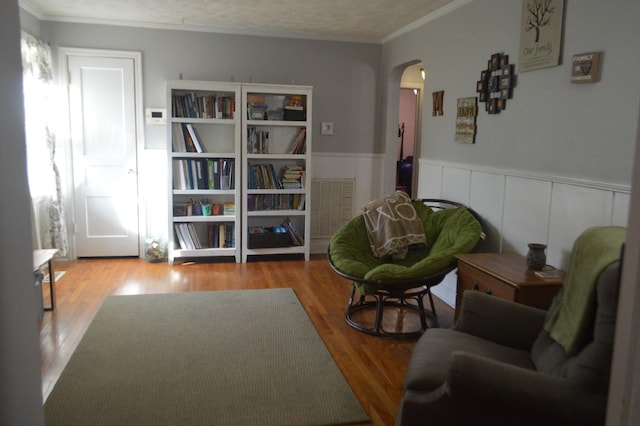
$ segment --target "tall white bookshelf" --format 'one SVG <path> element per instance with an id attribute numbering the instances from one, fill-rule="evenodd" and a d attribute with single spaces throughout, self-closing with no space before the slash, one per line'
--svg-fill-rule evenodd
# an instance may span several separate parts
<path id="1" fill-rule="evenodd" d="M 234 257 L 236 262 L 241 261 L 241 224 L 241 173 L 242 159 L 240 145 L 242 115 L 239 110 L 241 91 L 241 84 L 233 83 L 178 80 L 166 82 L 168 116 L 167 127 L 169 226 L 168 256 L 170 265 L 176 260 L 209 257 Z"/>
<path id="2" fill-rule="evenodd" d="M 309 261 L 310 249 L 310 207 L 312 128 L 312 90 L 311 86 L 242 84 L 242 261 L 246 262 L 249 256 L 287 255 L 301 255 Z"/>

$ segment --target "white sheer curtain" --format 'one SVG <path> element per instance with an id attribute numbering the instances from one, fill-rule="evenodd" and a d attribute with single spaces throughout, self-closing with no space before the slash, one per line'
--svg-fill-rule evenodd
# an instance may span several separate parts
<path id="1" fill-rule="evenodd" d="M 66 256 L 68 249 L 68 240 L 64 215 L 60 176 L 55 160 L 56 140 L 52 120 L 57 107 L 54 103 L 55 89 L 52 78 L 51 51 L 48 45 L 23 31 L 22 36 L 23 85 L 24 93 L 26 135 L 29 184 L 33 206 L 32 214 L 34 234 L 34 248 L 57 248 L 61 256 Z"/>

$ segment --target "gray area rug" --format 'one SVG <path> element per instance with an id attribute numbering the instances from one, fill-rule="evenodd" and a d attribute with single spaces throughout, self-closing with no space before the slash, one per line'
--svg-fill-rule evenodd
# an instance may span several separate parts
<path id="1" fill-rule="evenodd" d="M 292 289 L 270 289 L 125 296 L 111 296 L 105 300 L 61 375 L 45 404 L 46 425 L 330 425 L 368 422 L 368 417 L 332 358 Z"/>

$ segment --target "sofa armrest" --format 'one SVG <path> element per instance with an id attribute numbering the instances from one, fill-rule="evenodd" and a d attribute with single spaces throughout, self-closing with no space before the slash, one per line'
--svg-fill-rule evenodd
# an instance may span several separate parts
<path id="1" fill-rule="evenodd" d="M 530 350 L 536 338 L 543 327 L 546 311 L 502 299 L 475 291 L 464 291 L 459 316 L 453 329 L 507 346 L 524 350 Z"/>
<path id="2" fill-rule="evenodd" d="M 452 361 L 447 380 L 447 390 L 448 396 L 459 403 L 469 402 L 480 407 L 493 407 L 497 404 L 526 418 L 528 411 L 531 416 L 552 419 L 552 424 L 603 424 L 606 411 L 606 394 L 592 393 L 568 380 L 558 377 L 519 367 L 460 351 L 452 353 Z"/>

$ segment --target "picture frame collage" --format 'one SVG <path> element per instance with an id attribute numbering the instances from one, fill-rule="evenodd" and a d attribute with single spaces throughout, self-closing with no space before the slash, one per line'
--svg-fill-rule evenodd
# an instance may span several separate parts
<path id="1" fill-rule="evenodd" d="M 476 85 L 476 93 L 478 93 L 479 102 L 484 102 L 486 111 L 490 114 L 497 114 L 506 109 L 507 100 L 513 98 L 513 91 L 515 76 L 514 72 L 515 68 L 513 64 L 509 64 L 509 56 L 502 53 L 494 53 L 488 61 L 487 68 L 481 72 L 481 76 Z"/>

